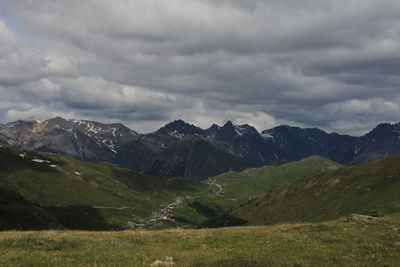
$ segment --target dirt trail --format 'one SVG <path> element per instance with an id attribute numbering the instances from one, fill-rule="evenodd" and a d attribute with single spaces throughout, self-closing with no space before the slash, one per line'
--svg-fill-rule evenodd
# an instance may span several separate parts
<path id="1" fill-rule="evenodd" d="M 132 207 L 113 207 L 97 206 L 92 206 L 93 208 L 100 209 L 111 209 L 118 210 L 131 209 L 135 209 Z"/>
<path id="2" fill-rule="evenodd" d="M 217 187 L 217 190 L 213 189 L 214 194 L 218 196 L 220 196 L 224 194 L 222 185 L 218 184 L 216 180 L 210 179 L 207 182 L 205 182 L 211 186 Z"/>

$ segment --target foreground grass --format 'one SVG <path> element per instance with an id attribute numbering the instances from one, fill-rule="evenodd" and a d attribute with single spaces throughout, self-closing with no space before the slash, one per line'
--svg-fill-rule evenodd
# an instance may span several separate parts
<path id="1" fill-rule="evenodd" d="M 339 220 L 324 223 L 304 224 L 290 224 L 270 226 L 193 230 L 140 231 L 102 232 L 62 231 L 24 232 L 0 232 L 0 266 L 148 266 L 157 259 L 162 260 L 171 256 L 176 266 L 397 266 L 400 261 L 400 237 L 399 233 L 400 215 L 396 214 L 378 221 L 358 222 L 346 222 Z"/>

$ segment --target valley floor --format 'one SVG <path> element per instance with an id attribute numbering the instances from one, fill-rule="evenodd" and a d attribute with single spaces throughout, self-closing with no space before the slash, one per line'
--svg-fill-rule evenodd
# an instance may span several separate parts
<path id="1" fill-rule="evenodd" d="M 0 266 L 152 266 L 170 266 L 168 265 L 154 265 L 156 261 L 167 264 L 174 261 L 174 266 L 337 266 L 398 266 L 400 259 L 400 213 L 377 220 L 358 220 L 347 223 L 346 218 L 324 223 L 302 224 L 286 224 L 271 226 L 222 228 L 218 229 L 186 230 L 140 231 L 103 232 L 55 231 L 22 232 L 12 231 L 0 233 Z"/>

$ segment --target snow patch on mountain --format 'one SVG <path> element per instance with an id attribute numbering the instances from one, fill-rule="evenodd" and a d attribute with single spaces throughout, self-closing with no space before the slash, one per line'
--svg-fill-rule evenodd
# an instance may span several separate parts
<path id="1" fill-rule="evenodd" d="M 41 159 L 32 159 L 32 162 L 43 163 L 52 163 L 50 161 Z"/>
<path id="2" fill-rule="evenodd" d="M 116 133 L 116 128 L 111 128 L 112 134 L 114 137 L 116 136 L 115 131 Z"/>
<path id="3" fill-rule="evenodd" d="M 170 132 L 170 135 L 178 139 L 183 139 L 181 138 L 185 137 L 185 135 L 181 133 L 180 133 L 176 130 L 172 130 L 174 131 Z"/>
<path id="4" fill-rule="evenodd" d="M 73 119 L 68 121 L 81 125 L 83 122 L 84 121 L 78 120 Z"/>
<path id="5" fill-rule="evenodd" d="M 362 148 L 363 147 L 357 147 L 354 152 L 354 155 L 357 155 L 358 153 Z"/>
<path id="6" fill-rule="evenodd" d="M 246 131 L 247 130 L 243 127 L 238 125 L 235 125 L 234 128 L 237 135 L 242 136 Z"/>
<path id="7" fill-rule="evenodd" d="M 103 138 L 102 143 L 115 154 L 117 154 L 117 153 L 115 145 L 112 140 L 108 140 L 104 139 Z"/>
<path id="8" fill-rule="evenodd" d="M 265 131 L 262 133 L 262 136 L 266 139 L 272 139 L 275 137 L 269 133 Z"/>

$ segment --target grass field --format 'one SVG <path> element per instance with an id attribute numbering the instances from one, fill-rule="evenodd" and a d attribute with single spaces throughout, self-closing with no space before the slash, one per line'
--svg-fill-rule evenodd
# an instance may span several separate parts
<path id="1" fill-rule="evenodd" d="M 166 261 L 166 257 L 172 257 L 175 266 L 324 266 L 398 266 L 400 259 L 400 214 L 395 214 L 376 220 L 346 222 L 343 218 L 330 222 L 306 224 L 288 224 L 269 226 L 240 227 L 213 229 L 187 230 L 139 231 L 101 232 L 65 231 L 21 232 L 12 231 L 0 233 L 0 266 L 149 266 L 157 260 Z"/>

